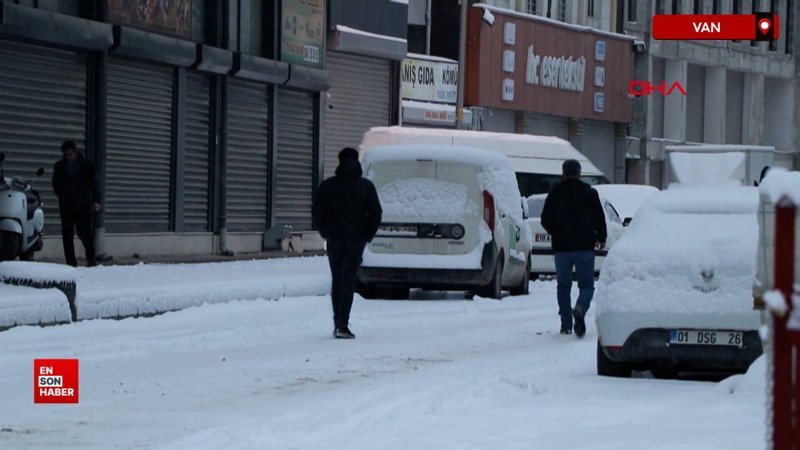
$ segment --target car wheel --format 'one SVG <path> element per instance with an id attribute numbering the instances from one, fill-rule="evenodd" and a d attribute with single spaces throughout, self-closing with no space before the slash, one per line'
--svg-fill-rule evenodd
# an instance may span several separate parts
<path id="1" fill-rule="evenodd" d="M 531 262 L 529 257 L 527 261 L 523 277 L 519 285 L 511 289 L 510 292 L 513 295 L 528 295 L 529 293 L 530 272 Z"/>
<path id="2" fill-rule="evenodd" d="M 501 299 L 502 289 L 502 278 L 503 266 L 502 259 L 498 259 L 496 264 L 495 271 L 491 280 L 488 285 L 484 286 L 480 291 L 480 296 L 488 298 L 497 299 Z"/>
<path id="3" fill-rule="evenodd" d="M 21 235 L 7 231 L 0 231 L 0 261 L 9 261 L 15 259 L 19 251 L 21 243 Z"/>
<path id="4" fill-rule="evenodd" d="M 375 299 L 377 296 L 377 290 L 374 284 L 363 283 L 359 280 L 356 281 L 355 291 L 365 299 Z"/>
<path id="5" fill-rule="evenodd" d="M 598 339 L 597 346 L 597 371 L 598 375 L 603 376 L 622 378 L 630 378 L 632 374 L 632 368 L 629 364 L 615 361 L 609 359 L 603 350 Z"/>

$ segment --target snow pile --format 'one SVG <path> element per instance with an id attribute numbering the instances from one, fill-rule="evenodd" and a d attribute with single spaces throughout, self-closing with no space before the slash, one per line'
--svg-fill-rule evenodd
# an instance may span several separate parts
<path id="1" fill-rule="evenodd" d="M 732 376 L 724 380 L 718 384 L 717 388 L 734 395 L 741 396 L 752 396 L 756 402 L 762 400 L 766 389 L 766 381 L 767 377 L 766 366 L 766 356 L 762 355 L 752 363 L 745 374 Z"/>
<path id="2" fill-rule="evenodd" d="M 777 290 L 772 290 L 764 293 L 763 299 L 766 304 L 767 308 L 773 313 L 779 316 L 783 316 L 788 310 L 788 305 L 781 291 Z"/>
<path id="3" fill-rule="evenodd" d="M 488 166 L 497 161 L 508 161 L 503 154 L 472 147 L 429 144 L 406 144 L 404 145 L 390 145 L 371 148 L 363 155 L 362 164 L 367 167 L 374 163 L 392 161 L 405 161 L 432 160 L 457 163 L 469 164 L 477 166 Z M 442 130 L 433 130 L 435 135 L 439 134 Z"/>
<path id="4" fill-rule="evenodd" d="M 275 299 L 286 297 L 326 295 L 330 288 L 329 268 L 325 257 L 312 257 L 199 264 L 141 264 L 134 266 L 121 266 L 99 267 L 89 270 L 81 269 L 78 284 L 77 306 L 79 319 L 109 318 L 152 314 L 182 309 L 207 303 L 219 303 L 234 300 Z"/>
<path id="5" fill-rule="evenodd" d="M 689 185 L 717 185 L 729 183 L 741 184 L 745 177 L 745 153 L 738 152 L 716 153 L 712 154 L 706 153 L 696 153 L 674 152 L 669 155 L 670 166 L 677 183 Z"/>
<path id="6" fill-rule="evenodd" d="M 781 198 L 786 197 L 796 205 L 800 205 L 800 172 L 794 171 L 788 171 L 783 168 L 771 168 L 764 179 L 759 185 L 761 192 L 769 196 L 772 203 L 775 204 L 779 202 Z"/>
<path id="7" fill-rule="evenodd" d="M 469 198 L 467 186 L 442 180 L 422 178 L 396 180 L 380 187 L 378 192 L 383 212 L 383 222 L 410 222 L 451 223 L 460 223 L 465 216 L 477 216 L 480 208 Z"/>
<path id="8" fill-rule="evenodd" d="M 639 207 L 651 196 L 660 191 L 656 187 L 644 185 L 635 185 L 609 184 L 607 185 L 597 185 L 592 187 L 599 192 L 600 198 L 604 198 L 610 202 L 616 210 L 622 220 L 629 218 L 633 218 Z"/>
<path id="9" fill-rule="evenodd" d="M 510 162 L 505 158 L 494 160 L 482 168 L 480 179 L 481 189 L 490 192 L 494 198 L 497 216 L 507 215 L 520 231 L 524 242 L 532 242 L 531 232 L 522 215 L 522 199 L 515 174 Z"/>
<path id="10" fill-rule="evenodd" d="M 65 283 L 74 282 L 77 277 L 77 272 L 75 268 L 66 265 L 36 262 L 10 261 L 0 262 L 0 280 L 20 279 L 31 280 L 38 282 L 48 282 Z"/>
<path id="11" fill-rule="evenodd" d="M 643 206 L 627 231 L 609 252 L 605 259 L 597 291 L 597 316 L 609 311 L 623 312 L 719 313 L 752 314 L 751 284 L 754 277 L 758 227 L 756 217 L 758 196 L 755 188 L 733 188 L 699 188 L 662 191 L 652 196 Z"/>
<path id="12" fill-rule="evenodd" d="M 56 289 L 39 289 L 0 284 L 0 329 L 8 328 L 19 325 L 30 325 L 64 323 L 70 322 L 71 315 L 67 299 L 63 293 Z"/>

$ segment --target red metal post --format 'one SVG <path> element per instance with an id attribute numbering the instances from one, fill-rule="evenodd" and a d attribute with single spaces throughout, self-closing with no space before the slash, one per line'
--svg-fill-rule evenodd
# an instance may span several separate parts
<path id="1" fill-rule="evenodd" d="M 783 201 L 776 203 L 775 218 L 776 222 L 774 263 L 775 270 L 774 289 L 781 291 L 789 306 L 789 313 L 783 317 L 775 317 L 774 322 L 773 349 L 774 378 L 773 385 L 773 448 L 783 450 L 800 450 L 800 436 L 795 409 L 800 403 L 800 390 L 796 384 L 799 380 L 797 374 L 793 356 L 795 348 L 790 341 L 789 333 L 799 333 L 795 331 L 788 331 L 786 326 L 788 318 L 792 313 L 792 297 L 794 276 L 795 240 L 795 206 Z"/>

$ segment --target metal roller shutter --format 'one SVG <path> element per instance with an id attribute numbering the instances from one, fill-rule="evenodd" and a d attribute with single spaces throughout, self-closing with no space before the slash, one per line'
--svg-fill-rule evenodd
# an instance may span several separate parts
<path id="1" fill-rule="evenodd" d="M 615 132 L 614 123 L 606 122 L 593 121 L 585 120 L 583 124 L 582 148 L 580 150 L 597 168 L 601 170 L 610 181 L 614 183 L 615 173 Z"/>
<path id="2" fill-rule="evenodd" d="M 313 165 L 314 151 L 313 145 L 314 119 L 313 97 L 307 93 L 279 89 L 277 101 L 278 114 L 277 119 L 277 166 L 275 220 L 276 226 L 291 225 L 295 231 L 302 230 L 311 230 L 311 218 L 314 163 Z"/>
<path id="3" fill-rule="evenodd" d="M 264 231 L 267 226 L 267 210 L 269 187 L 269 164 L 268 160 L 269 138 L 269 119 L 270 97 L 267 85 L 248 81 L 230 78 L 228 89 L 228 120 L 226 175 L 226 204 L 227 228 L 232 231 Z"/>
<path id="4" fill-rule="evenodd" d="M 210 79 L 205 75 L 189 72 L 187 76 L 188 83 L 187 102 L 185 165 L 184 188 L 184 231 L 209 231 L 209 191 L 210 123 L 209 115 L 210 97 Z"/>
<path id="5" fill-rule="evenodd" d="M 106 229 L 111 232 L 149 231 L 154 232 L 170 231 L 170 201 L 172 150 L 173 68 L 110 58 L 108 66 L 107 144 L 106 167 Z"/>
<path id="6" fill-rule="evenodd" d="M 84 151 L 86 124 L 87 67 L 84 54 L 0 41 L 0 150 L 6 154 L 6 175 L 33 178 L 38 167 L 46 168 L 46 173 L 34 186 L 43 196 L 46 233 L 59 233 L 60 227 L 57 200 L 53 192 L 50 180 L 54 163 L 61 158 L 60 145 L 64 140 L 74 140 L 80 151 Z"/>
<path id="7" fill-rule="evenodd" d="M 485 113 L 483 124 L 483 131 L 515 133 L 515 111 L 499 109 L 488 109 Z"/>
<path id="8" fill-rule="evenodd" d="M 325 113 L 325 133 L 324 178 L 333 176 L 338 163 L 338 152 L 345 147 L 358 148 L 366 131 L 375 126 L 386 126 L 390 124 L 392 91 L 391 78 L 391 63 L 386 60 L 333 52 L 328 52 L 326 66 L 332 78 L 332 88 L 328 91 L 329 99 L 329 107 Z"/>
<path id="9" fill-rule="evenodd" d="M 569 136 L 569 122 L 568 118 L 528 112 L 524 116 L 524 132 L 527 134 L 547 136 L 555 136 L 567 140 Z"/>

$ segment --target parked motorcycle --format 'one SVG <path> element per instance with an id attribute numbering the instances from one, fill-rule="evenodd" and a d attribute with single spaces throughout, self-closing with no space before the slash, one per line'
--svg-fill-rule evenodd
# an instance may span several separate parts
<path id="1" fill-rule="evenodd" d="M 6 155 L 0 151 L 0 261 L 12 260 L 18 257 L 22 260 L 32 260 L 34 253 L 43 248 L 42 233 L 44 222 L 43 204 L 39 192 L 32 188 L 35 181 L 17 177 L 5 177 L 3 163 Z M 35 172 L 37 177 L 42 176 L 45 171 L 42 167 Z"/>

